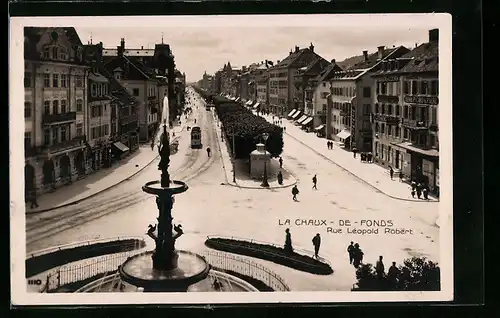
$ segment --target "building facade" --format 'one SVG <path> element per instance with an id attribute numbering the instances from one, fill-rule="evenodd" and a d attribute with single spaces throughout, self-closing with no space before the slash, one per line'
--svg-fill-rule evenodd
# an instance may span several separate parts
<path id="1" fill-rule="evenodd" d="M 264 71 L 264 72 L 260 74 L 255 77 L 256 94 L 256 98 L 257 102 L 264 106 L 264 108 L 267 112 L 269 109 L 269 71 Z"/>
<path id="2" fill-rule="evenodd" d="M 24 84 L 25 88 L 25 187 L 27 192 L 41 192 L 53 190 L 60 185 L 72 182 L 75 177 L 85 169 L 85 122 L 87 106 L 87 85 L 88 69 L 83 60 L 82 54 L 83 46 L 74 28 L 45 28 L 27 27 L 24 31 L 24 48 L 25 70 Z"/>
<path id="3" fill-rule="evenodd" d="M 391 166 L 402 171 L 404 175 L 418 182 L 427 184 L 433 194 L 439 194 L 439 146 L 438 123 L 439 87 L 438 64 L 438 29 L 429 30 L 429 42 L 421 45 L 397 59 L 389 60 L 382 66 L 381 70 L 373 74 L 375 91 L 374 105 L 372 123 L 375 136 L 373 144 L 374 161 L 384 166 Z"/>
<path id="4" fill-rule="evenodd" d="M 269 101 L 272 112 L 280 116 L 284 116 L 294 109 L 300 109 L 302 102 L 296 98 L 297 92 L 297 88 L 295 84 L 296 76 L 300 68 L 306 67 L 321 57 L 314 52 L 314 47 L 311 43 L 310 47 L 301 49 L 297 45 L 294 51 L 290 51 L 290 53 L 285 59 L 278 61 L 274 66 L 269 69 Z"/>
<path id="5" fill-rule="evenodd" d="M 363 51 L 363 60 L 345 71 L 336 72 L 331 79 L 331 109 L 328 122 L 332 127 L 328 130 L 330 133 L 329 137 L 334 140 L 343 143 L 345 148 L 351 150 L 355 148 L 359 151 L 368 152 L 372 150 L 372 138 L 371 115 L 373 92 L 372 94 L 373 80 L 370 73 L 379 69 L 383 61 L 389 58 L 396 58 L 401 56 L 410 50 L 402 46 L 395 48 L 386 48 L 383 46 L 379 46 L 377 52 L 369 55 L 367 51 Z"/>

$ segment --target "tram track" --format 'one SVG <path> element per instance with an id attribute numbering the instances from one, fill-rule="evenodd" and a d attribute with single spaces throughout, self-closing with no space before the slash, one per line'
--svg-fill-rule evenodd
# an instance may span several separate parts
<path id="1" fill-rule="evenodd" d="M 56 215 L 39 219 L 32 222 L 27 222 L 26 227 L 26 246 L 30 245 L 75 227 L 85 224 L 127 208 L 154 197 L 143 192 L 139 189 L 120 194 L 113 197 L 97 198 L 91 202 L 84 202 L 81 207 L 74 210 L 67 211 L 62 211 Z M 199 176 L 209 169 L 215 161 L 215 153 L 210 157 L 204 155 L 202 151 L 191 150 L 186 157 L 189 158 L 183 164 L 172 173 L 172 179 L 178 179 L 187 182 Z M 201 124 L 205 123 L 206 142 L 211 145 L 215 142 L 214 137 L 213 125 L 206 120 L 206 113 L 200 117 Z M 207 158 L 200 162 L 200 156 Z M 197 165 L 198 161 L 201 164 Z"/>

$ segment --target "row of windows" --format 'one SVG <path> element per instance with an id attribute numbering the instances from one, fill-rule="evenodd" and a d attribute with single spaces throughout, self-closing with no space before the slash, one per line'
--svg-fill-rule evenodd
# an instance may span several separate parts
<path id="1" fill-rule="evenodd" d="M 94 139 L 103 137 L 109 135 L 109 125 L 107 124 L 91 128 L 91 139 Z"/>
<path id="2" fill-rule="evenodd" d="M 63 114 L 71 111 L 71 107 L 67 104 L 67 100 L 56 100 L 50 101 L 46 100 L 44 103 L 44 115 L 48 115 Z M 25 117 L 27 118 L 31 117 L 32 113 L 32 106 L 31 102 L 25 102 Z M 83 99 L 76 99 L 76 112 L 83 112 Z"/>
<path id="3" fill-rule="evenodd" d="M 43 84 L 44 88 L 68 88 L 70 84 L 70 74 L 47 73 L 43 73 Z M 33 87 L 33 74 L 30 72 L 25 72 L 24 79 L 24 87 L 27 88 Z M 83 76 L 79 75 L 75 75 L 75 87 L 79 88 L 83 87 Z"/>
<path id="4" fill-rule="evenodd" d="M 151 86 L 149 87 L 148 88 L 148 92 L 147 96 L 149 97 L 150 96 L 156 96 L 157 91 L 155 86 Z"/>
<path id="5" fill-rule="evenodd" d="M 43 48 L 42 53 L 42 57 L 45 59 L 67 61 L 69 58 L 68 50 L 64 47 L 59 46 L 55 45 L 48 45 Z"/>
<path id="6" fill-rule="evenodd" d="M 347 87 L 331 87 L 332 95 L 339 96 L 352 97 L 356 96 L 356 88 L 351 86 Z"/>
<path id="7" fill-rule="evenodd" d="M 280 73 L 271 72 L 270 74 L 270 77 L 274 78 L 275 77 L 279 77 L 283 78 L 284 77 L 288 77 L 288 72 L 286 71 L 282 72 L 278 72 Z"/>
<path id="8" fill-rule="evenodd" d="M 386 95 L 391 96 L 399 96 L 400 92 L 400 82 L 377 82 L 376 85 L 376 94 Z"/>
<path id="9" fill-rule="evenodd" d="M 67 124 L 66 125 L 54 126 L 49 129 L 45 129 L 44 132 L 44 146 L 48 146 L 56 144 L 60 142 L 64 142 L 70 139 L 71 135 L 70 134 L 70 126 L 71 125 Z"/>
<path id="10" fill-rule="evenodd" d="M 433 80 L 429 81 L 425 80 L 415 80 L 411 81 L 405 81 L 403 84 L 403 94 L 422 95 L 428 95 L 437 96 L 439 92 L 439 84 L 438 80 Z"/>
<path id="11" fill-rule="evenodd" d="M 380 114 L 394 116 L 400 116 L 402 112 L 403 118 L 407 119 L 423 121 L 427 121 L 429 118 L 429 107 L 407 106 L 408 105 L 403 106 L 387 104 L 375 104 L 375 114 Z M 437 122 L 437 108 L 433 107 L 430 107 L 431 112 L 431 116 L 430 120 L 435 123 Z"/>
<path id="12" fill-rule="evenodd" d="M 103 105 L 95 105 L 91 107 L 91 117 L 93 118 L 95 117 L 99 117 L 103 116 L 104 112 L 107 108 L 107 105 L 105 104 Z"/>
<path id="13" fill-rule="evenodd" d="M 91 86 L 91 96 L 94 97 L 99 97 L 106 96 L 108 93 L 108 85 L 103 83 L 98 84 L 96 83 L 92 83 Z"/>

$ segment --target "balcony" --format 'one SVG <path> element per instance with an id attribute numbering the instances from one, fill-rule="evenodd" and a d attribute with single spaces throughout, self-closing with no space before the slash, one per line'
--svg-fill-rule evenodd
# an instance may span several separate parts
<path id="1" fill-rule="evenodd" d="M 401 121 L 401 119 L 399 117 L 390 115 L 380 114 L 374 114 L 373 116 L 373 120 L 375 121 L 379 121 L 384 122 L 388 124 L 395 125 L 399 124 Z"/>
<path id="2" fill-rule="evenodd" d="M 138 119 L 138 118 L 137 114 L 128 114 L 130 115 L 121 116 L 119 120 L 121 125 L 127 124 L 132 122 L 136 122 Z"/>
<path id="3" fill-rule="evenodd" d="M 349 112 L 342 110 L 340 112 L 340 116 L 348 116 L 351 114 Z"/>
<path id="4" fill-rule="evenodd" d="M 83 148 L 85 144 L 84 142 L 85 138 L 84 136 L 80 136 L 73 139 L 62 142 L 60 142 L 47 146 L 42 146 L 41 149 L 44 154 L 53 155 L 54 155 L 65 152 L 71 150 L 75 150 L 75 148 Z"/>
<path id="5" fill-rule="evenodd" d="M 433 132 L 438 132 L 439 128 L 438 130 L 438 125 L 434 123 L 429 125 L 429 130 Z"/>
<path id="6" fill-rule="evenodd" d="M 157 100 L 157 96 L 153 95 L 152 96 L 148 96 L 147 99 L 148 101 Z"/>
<path id="7" fill-rule="evenodd" d="M 43 115 L 42 120 L 43 124 L 54 124 L 66 122 L 75 121 L 76 119 L 76 112 L 67 112 L 67 113 L 45 115 Z"/>
<path id="8" fill-rule="evenodd" d="M 438 105 L 439 101 L 438 97 L 434 96 L 419 96 L 411 95 L 408 95 L 404 96 L 404 102 L 410 104 L 414 104 L 433 105 Z"/>
<path id="9" fill-rule="evenodd" d="M 423 121 L 416 119 L 415 120 L 411 119 L 403 119 L 402 122 L 402 126 L 410 129 L 417 130 L 425 130 L 429 129 L 429 126 L 427 121 Z"/>

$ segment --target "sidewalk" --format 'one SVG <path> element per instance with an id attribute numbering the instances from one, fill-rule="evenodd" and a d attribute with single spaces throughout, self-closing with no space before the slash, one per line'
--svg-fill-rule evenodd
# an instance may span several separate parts
<path id="1" fill-rule="evenodd" d="M 352 153 L 336 146 L 331 150 L 327 149 L 326 144 L 327 139 L 323 138 L 319 138 L 313 133 L 306 132 L 289 120 L 283 119 L 283 124 L 286 128 L 286 134 L 295 139 L 321 156 L 335 164 L 361 181 L 369 185 L 389 197 L 400 200 L 420 202 L 428 202 L 421 199 L 412 198 L 411 193 L 411 188 L 407 183 L 398 181 L 398 178 L 390 179 L 388 170 L 375 164 L 365 163 L 360 162 L 359 155 L 355 159 Z M 438 199 L 429 195 L 429 201 L 439 201 Z M 268 121 L 272 123 L 272 116 L 264 116 Z"/>
<path id="2" fill-rule="evenodd" d="M 224 138 L 225 143 L 221 141 L 221 129 L 216 124 L 217 120 L 215 113 L 213 113 L 214 119 L 214 128 L 216 132 L 218 145 L 221 155 L 221 159 L 225 175 L 226 182 L 225 183 L 236 187 L 248 189 L 269 189 L 284 188 L 292 186 L 296 184 L 297 180 L 290 172 L 285 169 L 281 169 L 283 174 L 283 184 L 281 185 L 277 183 L 276 173 L 271 172 L 280 169 L 275 167 L 279 164 L 276 161 L 271 159 L 269 170 L 268 179 L 269 187 L 262 187 L 261 184 L 262 180 L 252 179 L 244 170 L 245 163 L 238 159 L 233 167 L 231 156 L 228 147 L 226 143 L 228 140 Z M 235 178 L 236 182 L 233 182 L 233 169 L 236 169 Z"/>
<path id="3" fill-rule="evenodd" d="M 148 144 L 140 145 L 137 151 L 125 158 L 119 161 L 109 168 L 103 168 L 89 175 L 83 179 L 75 181 L 70 185 L 61 187 L 54 192 L 41 195 L 37 198 L 39 207 L 31 210 L 29 202 L 26 205 L 26 213 L 28 214 L 45 212 L 81 202 L 107 190 L 123 182 L 137 174 L 154 162 L 158 156 L 158 151 L 156 148 L 152 151 L 149 142 Z M 178 139 L 180 134 L 185 126 L 185 122 L 180 125 L 173 128 L 177 136 L 170 141 L 172 142 Z"/>

